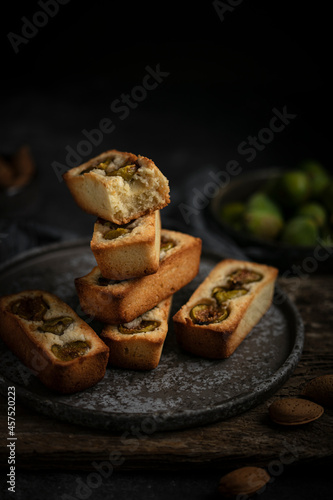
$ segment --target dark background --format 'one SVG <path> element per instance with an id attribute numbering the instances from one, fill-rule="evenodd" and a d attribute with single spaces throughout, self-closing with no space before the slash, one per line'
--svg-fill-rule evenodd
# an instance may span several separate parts
<path id="1" fill-rule="evenodd" d="M 292 167 L 304 158 L 314 157 L 331 169 L 330 150 L 331 129 L 330 89 L 328 81 L 330 34 L 328 5 L 323 2 L 306 5 L 301 2 L 276 1 L 270 2 L 245 0 L 231 10 L 224 12 L 222 22 L 213 2 L 104 2 L 97 0 L 87 3 L 71 0 L 65 5 L 60 5 L 58 13 L 25 44 L 20 44 L 16 55 L 7 37 L 9 31 L 21 36 L 23 24 L 22 15 L 31 21 L 35 13 L 41 9 L 37 2 L 7 5 L 2 21 L 2 74 L 0 151 L 9 154 L 24 142 L 30 144 L 39 168 L 39 186 L 28 200 L 17 200 L 4 211 L 6 216 L 32 217 L 34 221 L 45 223 L 80 234 L 90 234 L 93 220 L 76 207 L 64 183 L 60 183 L 52 167 L 52 162 L 65 163 L 66 145 L 75 148 L 83 138 L 82 131 L 96 128 L 103 117 L 111 118 L 116 126 L 115 132 L 105 135 L 102 143 L 93 149 L 90 157 L 111 148 L 132 152 L 152 158 L 170 180 L 171 193 L 195 171 L 208 165 L 222 170 L 230 159 L 237 159 L 244 170 L 275 165 Z M 284 107 L 298 117 L 249 163 L 237 151 L 238 144 L 268 125 L 274 107 L 280 110 Z M 141 84 L 147 64 L 154 69 L 159 64 L 162 71 L 170 73 L 124 121 L 111 111 L 110 104 L 124 93 L 130 93 L 133 87 Z M 174 217 L 182 217 L 175 209 L 176 198 L 171 211 Z M 17 210 L 21 203 L 24 212 Z"/>
<path id="2" fill-rule="evenodd" d="M 150 156 L 171 182 L 171 205 L 162 212 L 181 218 L 177 206 L 183 183 L 195 172 L 209 165 L 222 170 L 230 159 L 238 159 L 244 171 L 274 165 L 293 167 L 303 158 L 314 157 L 331 170 L 331 90 L 328 75 L 331 63 L 330 6 L 328 2 L 244 1 L 220 18 L 212 1 L 182 2 L 112 2 L 71 0 L 67 5 L 60 5 L 58 14 L 49 20 L 27 44 L 21 44 L 16 55 L 7 37 L 9 32 L 21 35 L 23 15 L 31 20 L 40 7 L 36 1 L 7 4 L 1 8 L 1 84 L 0 153 L 10 154 L 22 144 L 30 144 L 38 167 L 38 178 L 30 190 L 14 199 L 1 198 L 1 233 L 7 237 L 7 258 L 23 249 L 61 237 L 90 236 L 95 218 L 84 213 L 76 206 L 63 182 L 59 182 L 52 167 L 53 162 L 65 163 L 66 145 L 75 148 L 83 138 L 82 130 L 96 128 L 102 118 L 109 117 L 117 127 L 92 153 L 91 157 L 112 148 Z M 146 495 L 149 487 L 151 498 L 162 498 L 161 485 L 176 498 L 180 490 L 183 498 L 215 498 L 218 475 L 202 476 L 164 474 L 162 483 L 160 476 L 153 477 L 149 475 L 120 478 L 113 485 L 114 493 L 127 497 L 141 483 L 140 490 Z M 324 466 L 306 468 L 283 475 L 270 491 L 270 498 L 314 498 L 313 494 L 328 478 Z M 285 107 L 298 117 L 249 163 L 237 153 L 238 144 L 268 125 L 273 109 Z M 110 109 L 110 103 L 141 83 L 148 65 L 154 69 L 158 65 L 170 75 L 122 121 Z M 60 475 L 32 476 L 22 473 L 18 484 L 22 484 L 18 498 L 25 498 L 24 490 L 34 488 L 34 498 L 44 498 L 52 480 L 63 493 L 59 481 L 71 488 L 72 477 L 67 481 Z M 40 237 L 39 227 L 51 229 L 49 236 Z M 324 499 L 329 487 L 328 483 L 319 496 Z M 50 498 L 58 498 L 55 488 Z"/>

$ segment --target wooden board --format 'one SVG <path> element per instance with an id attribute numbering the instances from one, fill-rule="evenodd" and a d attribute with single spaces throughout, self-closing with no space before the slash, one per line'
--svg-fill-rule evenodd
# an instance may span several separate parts
<path id="1" fill-rule="evenodd" d="M 159 433 L 151 433 L 149 429 L 137 429 L 121 434 L 117 434 L 80 427 L 43 416 L 18 404 L 16 409 L 17 467 L 33 470 L 63 469 L 90 470 L 93 463 L 111 459 L 115 464 L 120 463 L 121 470 L 149 468 L 170 469 L 201 467 L 228 469 L 242 465 L 256 464 L 265 466 L 283 464 L 326 457 L 333 454 L 333 410 L 327 410 L 319 420 L 307 425 L 293 428 L 283 428 L 272 423 L 268 417 L 268 406 L 279 396 L 298 396 L 306 382 L 316 376 L 333 372 L 333 309 L 332 305 L 333 281 L 330 276 L 311 276 L 304 278 L 279 279 L 279 284 L 295 302 L 305 322 L 305 345 L 301 360 L 293 375 L 273 397 L 246 413 L 217 424 L 183 431 Z M 0 437 L 1 441 L 0 466 L 7 467 L 8 449 L 5 444 L 7 436 L 7 401 L 1 396 Z"/>

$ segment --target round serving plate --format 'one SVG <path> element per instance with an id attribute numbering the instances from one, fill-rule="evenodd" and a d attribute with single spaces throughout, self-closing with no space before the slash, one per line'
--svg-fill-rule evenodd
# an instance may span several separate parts
<path id="1" fill-rule="evenodd" d="M 126 370 L 108 367 L 104 378 L 94 387 L 72 395 L 61 395 L 47 389 L 8 349 L 4 343 L 0 343 L 0 391 L 5 396 L 8 386 L 15 385 L 17 397 L 21 402 L 46 415 L 70 422 L 96 428 L 123 431 L 134 425 L 148 426 L 157 431 L 181 429 L 208 424 L 225 419 L 245 411 L 269 397 L 287 380 L 299 361 L 303 345 L 303 325 L 299 314 L 290 299 L 277 287 L 272 307 L 228 360 L 209 360 L 196 357 L 181 351 L 176 342 L 171 318 L 169 324 L 169 330 L 159 365 L 155 370 L 144 372 Z M 96 263 L 90 250 L 89 239 L 52 245 L 27 252 L 0 267 L 0 295 L 18 292 L 27 289 L 40 289 L 54 293 L 67 303 L 99 333 L 103 325 L 93 321 L 81 311 L 73 280 L 88 273 Z M 195 289 L 223 256 L 203 252 L 198 276 L 188 285 L 174 295 L 171 317 L 188 299 Z"/>

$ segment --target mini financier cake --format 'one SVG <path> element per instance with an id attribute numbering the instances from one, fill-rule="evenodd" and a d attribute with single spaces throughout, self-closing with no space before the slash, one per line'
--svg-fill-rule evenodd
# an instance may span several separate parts
<path id="1" fill-rule="evenodd" d="M 96 157 L 85 163 L 66 172 L 63 177 L 71 193 L 79 207 L 89 213 L 119 225 L 125 224 L 142 216 L 163 208 L 170 202 L 168 181 L 156 166 L 153 161 L 145 157 L 114 150 L 110 150 Z"/>
<path id="2" fill-rule="evenodd" d="M 117 226 L 111 222 L 100 219 L 95 223 L 93 237 L 90 245 L 98 266 L 103 276 L 109 279 L 122 280 L 147 275 L 156 272 L 159 266 L 161 232 L 161 224 L 159 210 L 153 213 L 142 217 L 122 226 Z"/>
<path id="3" fill-rule="evenodd" d="M 53 294 L 39 290 L 28 290 L 16 294 L 0 297 L 0 336 L 14 354 L 28 367 L 33 371 L 43 384 L 56 391 L 63 393 L 73 393 L 91 387 L 104 377 L 108 359 L 109 349 L 89 326 L 66 304 Z"/>
<path id="4" fill-rule="evenodd" d="M 151 370 L 158 366 L 168 329 L 168 319 L 171 307 L 172 297 L 169 297 L 161 302 L 151 310 L 143 314 L 129 323 L 114 325 L 106 325 L 101 334 L 101 338 L 110 348 L 109 362 L 111 365 L 123 368 L 141 370 Z"/>
<path id="5" fill-rule="evenodd" d="M 265 313 L 271 305 L 274 289 L 274 285 L 278 272 L 276 268 L 250 262 L 227 259 L 219 263 L 215 267 L 192 295 L 188 301 L 173 317 L 175 331 L 178 343 L 185 350 L 196 355 L 208 358 L 226 358 L 231 355 Z"/>
<path id="6" fill-rule="evenodd" d="M 192 280 L 197 274 L 199 269 L 201 249 L 201 239 L 179 232 L 161 229 L 161 241 L 160 264 L 156 273 L 138 278 L 120 281 L 105 279 L 97 265 L 88 275 L 76 279 L 75 284 L 82 309 L 100 321 L 110 324 L 127 323 L 154 307 L 160 302 L 173 294 Z"/>

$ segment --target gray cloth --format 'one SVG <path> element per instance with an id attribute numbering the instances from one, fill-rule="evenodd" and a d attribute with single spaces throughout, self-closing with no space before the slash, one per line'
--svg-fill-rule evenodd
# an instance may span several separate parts
<path id="1" fill-rule="evenodd" d="M 15 222 L 10 220 L 2 219 L 0 222 L 0 262 L 1 264 L 19 254 L 32 248 L 71 239 L 78 237 L 75 233 L 31 221 L 24 220 L 19 222 Z"/>

